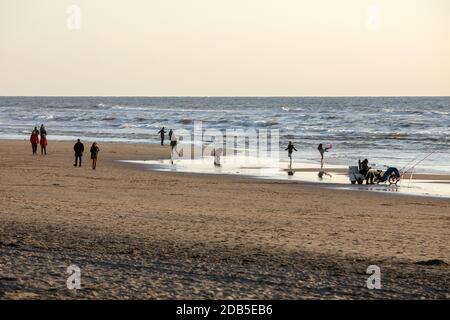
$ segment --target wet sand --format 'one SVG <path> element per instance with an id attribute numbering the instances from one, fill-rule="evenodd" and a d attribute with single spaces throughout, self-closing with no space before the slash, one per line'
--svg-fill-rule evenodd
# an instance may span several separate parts
<path id="1" fill-rule="evenodd" d="M 450 298 L 450 199 L 444 199 L 327 189 L 306 183 L 268 181 L 235 176 L 202 175 L 144 170 L 139 166 L 121 163 L 116 160 L 143 160 L 168 158 L 170 148 L 153 145 L 101 144 L 97 171 L 91 171 L 87 152 L 81 169 L 73 167 L 72 143 L 49 141 L 48 156 L 32 156 L 28 141 L 0 140 L 0 299 L 60 299 L 83 298 L 118 299 L 141 298 L 148 299 L 256 298 L 292 299 L 315 298 L 355 299 L 366 298 Z M 381 268 L 382 290 L 366 289 L 366 268 L 373 263 Z M 73 263 L 81 268 L 81 290 L 68 290 L 66 268 Z"/>

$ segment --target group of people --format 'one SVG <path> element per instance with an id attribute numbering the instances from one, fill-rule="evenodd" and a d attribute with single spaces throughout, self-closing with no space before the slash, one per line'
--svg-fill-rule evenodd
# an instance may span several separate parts
<path id="1" fill-rule="evenodd" d="M 73 149 L 75 153 L 75 160 L 74 167 L 81 167 L 83 154 L 84 152 L 84 144 L 79 140 L 81 139 L 77 139 L 77 141 L 73 147 Z M 98 156 L 100 149 L 96 142 L 93 142 L 90 149 L 92 164 L 92 169 L 96 171 L 96 168 Z"/>
<path id="2" fill-rule="evenodd" d="M 401 175 L 398 169 L 394 167 L 389 167 L 386 171 L 380 170 L 376 170 L 372 169 L 369 165 L 369 159 L 364 159 L 363 161 L 358 163 L 359 167 L 359 173 L 364 176 L 365 181 L 366 179 L 366 184 L 375 184 L 374 180 L 381 182 L 386 182 L 391 176 L 394 180 L 394 184 L 399 178 L 400 180 Z"/>
<path id="3" fill-rule="evenodd" d="M 181 156 L 181 155 L 177 150 L 177 138 L 172 129 L 170 129 L 168 133 L 169 141 L 170 139 L 171 153 L 171 161 L 173 165 L 173 158 L 174 152 Z M 158 133 L 160 136 L 161 142 L 161 146 L 164 146 L 165 134 L 166 132 L 165 127 L 162 127 L 158 132 Z"/>
<path id="4" fill-rule="evenodd" d="M 375 170 L 370 167 L 368 159 L 364 159 L 363 161 L 359 161 L 359 173 L 364 176 L 367 184 L 375 184 L 375 180 L 378 182 L 383 182 L 388 181 L 389 178 L 393 180 L 389 182 L 395 183 L 400 180 L 401 175 L 398 169 L 394 167 L 389 167 L 384 171 L 379 169 Z M 324 154 L 333 147 L 332 146 L 331 143 L 328 147 L 324 147 L 322 143 L 318 145 L 318 150 L 321 156 L 321 169 L 323 169 L 324 163 Z M 289 168 L 292 169 L 292 158 L 293 152 L 297 150 L 292 142 L 293 141 L 289 141 L 287 148 L 284 150 L 288 151 L 288 156 L 290 159 L 290 163 Z M 329 175 L 329 174 L 323 171 L 319 171 L 319 177 L 323 176 L 324 174 Z M 293 175 L 293 171 L 288 171 L 289 175 Z"/>
<path id="5" fill-rule="evenodd" d="M 47 132 L 45 126 L 42 124 L 40 128 L 35 127 L 31 134 L 30 138 L 30 142 L 32 146 L 32 153 L 33 155 L 37 154 L 37 150 L 39 144 L 41 148 L 41 155 L 46 155 L 47 153 L 47 143 L 48 145 L 47 138 Z"/>
<path id="6" fill-rule="evenodd" d="M 32 152 L 34 156 L 37 152 L 37 147 L 39 143 L 41 147 L 41 155 L 47 155 L 47 143 L 48 145 L 47 136 L 47 132 L 45 126 L 42 124 L 40 128 L 35 127 L 31 134 L 30 138 L 30 142 L 32 146 Z M 74 167 L 81 167 L 84 150 L 84 144 L 78 138 L 77 141 L 73 147 L 75 154 L 75 160 Z M 100 149 L 95 141 L 91 146 L 90 150 L 92 163 L 92 169 L 95 170 L 97 164 L 98 154 Z"/>
<path id="7" fill-rule="evenodd" d="M 79 138 L 76 143 L 75 143 L 73 147 L 73 151 L 75 151 L 75 162 L 73 165 L 75 168 L 76 166 L 81 167 L 81 160 L 83 159 L 84 145 L 80 140 Z M 98 153 L 100 152 L 100 148 L 95 141 L 94 143 L 92 143 L 90 151 L 91 153 L 92 166 L 92 170 L 98 169 L 97 168 L 97 163 Z"/>
<path id="8" fill-rule="evenodd" d="M 158 133 L 160 136 L 161 142 L 161 146 L 164 146 L 165 134 L 167 133 L 164 126 L 158 132 Z M 172 139 L 173 137 L 175 142 L 176 140 L 176 139 L 173 133 L 173 131 L 171 128 L 168 133 L 169 140 L 171 141 L 171 145 L 172 143 Z"/>
<path id="9" fill-rule="evenodd" d="M 332 148 L 332 147 L 331 143 L 328 147 L 324 147 L 322 143 L 321 142 L 318 146 L 318 150 L 321 156 L 321 160 L 320 161 L 321 165 L 321 169 L 323 168 L 324 164 L 324 156 L 325 152 L 326 152 Z M 293 151 L 297 151 L 297 150 L 292 142 L 293 141 L 289 141 L 287 148 L 286 147 L 285 151 L 288 151 L 288 156 L 290 160 L 290 169 L 292 166 L 292 159 Z"/>

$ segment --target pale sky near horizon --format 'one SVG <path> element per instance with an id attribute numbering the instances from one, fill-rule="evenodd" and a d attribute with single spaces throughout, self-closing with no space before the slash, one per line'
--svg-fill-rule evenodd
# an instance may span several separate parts
<path id="1" fill-rule="evenodd" d="M 0 0 L 0 95 L 5 95 L 202 96 L 368 96 L 433 95 L 450 96 L 450 0 L 444 0 L 151 0 Z M 75 11 L 67 11 L 72 4 L 80 9 L 79 21 Z"/>

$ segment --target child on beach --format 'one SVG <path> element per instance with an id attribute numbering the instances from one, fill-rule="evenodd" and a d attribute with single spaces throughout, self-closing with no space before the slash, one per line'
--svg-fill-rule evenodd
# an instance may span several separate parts
<path id="1" fill-rule="evenodd" d="M 95 170 L 96 170 L 96 166 L 97 162 L 98 154 L 100 150 L 96 142 L 94 142 L 91 147 L 90 150 L 92 162 L 92 169 Z"/>
<path id="2" fill-rule="evenodd" d="M 329 146 L 324 148 L 322 143 L 320 143 L 318 147 L 318 151 L 320 152 L 321 156 L 321 168 L 323 168 L 324 160 L 324 153 L 328 151 L 328 150 L 332 148 L 332 145 Z"/>
<path id="3" fill-rule="evenodd" d="M 46 134 L 41 134 L 40 147 L 41 145 L 41 155 L 46 155 L 46 148 L 48 143 L 47 142 Z"/>
<path id="4" fill-rule="evenodd" d="M 293 144 L 292 141 L 289 141 L 287 148 L 285 150 L 289 151 L 288 152 L 288 156 L 290 159 L 290 169 L 292 166 L 292 154 L 294 150 L 297 151 L 297 150 Z"/>
<path id="5" fill-rule="evenodd" d="M 32 146 L 32 151 L 33 155 L 37 153 L 37 146 L 39 143 L 39 132 L 37 128 L 38 127 L 35 127 L 30 137 L 30 142 Z"/>

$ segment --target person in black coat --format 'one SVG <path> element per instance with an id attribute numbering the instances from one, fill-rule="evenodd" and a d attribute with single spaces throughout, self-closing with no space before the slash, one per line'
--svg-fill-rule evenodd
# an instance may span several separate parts
<path id="1" fill-rule="evenodd" d="M 163 128 L 157 133 L 160 134 L 161 140 L 161 146 L 165 145 L 164 144 L 165 135 L 166 131 L 165 132 L 165 127 L 161 127 Z"/>
<path id="2" fill-rule="evenodd" d="M 84 147 L 83 143 L 81 143 L 80 139 L 78 139 L 73 148 L 75 153 L 75 161 L 74 166 L 76 167 L 78 164 L 78 159 L 79 161 L 79 167 L 81 167 L 82 160 L 82 156 L 84 151 Z"/>

